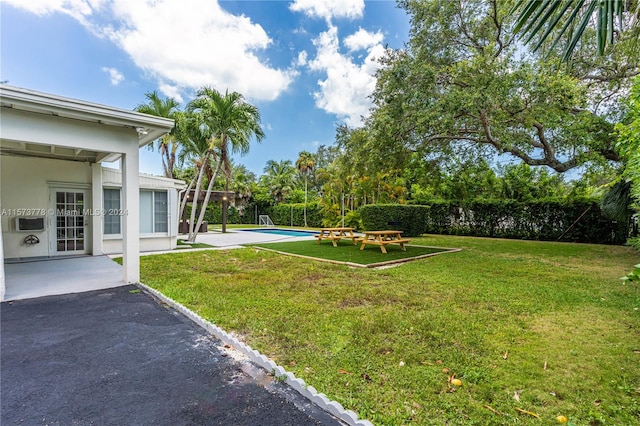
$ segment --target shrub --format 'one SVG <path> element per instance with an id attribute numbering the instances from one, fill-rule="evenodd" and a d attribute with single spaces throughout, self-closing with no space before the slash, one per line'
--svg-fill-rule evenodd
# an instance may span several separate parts
<path id="1" fill-rule="evenodd" d="M 360 207 L 358 211 L 361 217 L 363 230 L 385 230 L 390 229 L 403 231 L 405 236 L 418 236 L 424 233 L 429 207 L 413 205 L 402 205 L 394 204 L 390 205 L 382 204 L 377 205 L 367 205 Z"/>
<path id="2" fill-rule="evenodd" d="M 270 208 L 268 213 L 275 225 L 296 226 L 304 226 L 304 203 L 296 203 L 294 204 L 279 204 Z M 317 202 L 309 202 L 307 205 L 307 223 L 309 227 L 322 227 L 322 218 L 319 207 Z"/>
<path id="3" fill-rule="evenodd" d="M 425 232 L 429 233 L 540 240 L 556 240 L 580 242 L 623 244 L 627 236 L 629 223 L 620 223 L 607 219 L 601 210 L 598 201 L 594 199 L 579 199 L 573 200 L 557 199 L 526 202 L 507 200 L 460 202 L 434 202 L 429 205 L 429 214 L 426 221 Z"/>

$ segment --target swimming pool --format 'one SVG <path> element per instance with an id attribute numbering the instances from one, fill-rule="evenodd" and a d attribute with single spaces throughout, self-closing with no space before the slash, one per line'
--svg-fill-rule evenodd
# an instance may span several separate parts
<path id="1" fill-rule="evenodd" d="M 242 231 L 249 232 L 255 232 L 271 234 L 300 237 L 307 236 L 311 236 L 319 234 L 317 231 L 310 231 L 289 229 L 275 228 L 257 228 L 253 229 L 245 229 Z"/>

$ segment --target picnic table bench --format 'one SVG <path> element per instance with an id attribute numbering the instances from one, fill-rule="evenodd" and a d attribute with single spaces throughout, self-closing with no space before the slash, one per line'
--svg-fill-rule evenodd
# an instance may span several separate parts
<path id="1" fill-rule="evenodd" d="M 315 235 L 319 245 L 323 239 L 331 240 L 334 247 L 337 247 L 337 241 L 344 239 L 352 239 L 354 246 L 359 237 L 353 233 L 354 228 L 346 227 L 336 227 L 332 228 L 321 228 L 320 233 L 321 234 Z"/>
<path id="2" fill-rule="evenodd" d="M 364 236 L 356 241 L 361 242 L 360 250 L 364 250 L 366 245 L 378 245 L 383 253 L 387 254 L 386 246 L 390 244 L 396 244 L 400 245 L 401 250 L 406 251 L 404 244 L 410 242 L 410 239 L 402 238 L 402 231 L 392 230 L 383 230 L 379 231 L 363 231 Z"/>

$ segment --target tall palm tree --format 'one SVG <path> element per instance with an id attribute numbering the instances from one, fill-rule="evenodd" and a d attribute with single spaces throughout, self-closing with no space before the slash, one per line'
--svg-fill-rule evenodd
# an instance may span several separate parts
<path id="1" fill-rule="evenodd" d="M 232 165 L 232 177 L 231 190 L 235 193 L 236 207 L 243 208 L 246 203 L 251 196 L 251 183 L 255 181 L 255 174 L 251 172 L 243 165 Z"/>
<path id="2" fill-rule="evenodd" d="M 249 152 L 251 138 L 255 136 L 259 143 L 265 135 L 260 124 L 260 113 L 256 107 L 246 102 L 241 94 L 236 92 L 222 94 L 213 88 L 203 87 L 197 93 L 197 98 L 188 104 L 187 109 L 197 117 L 200 131 L 219 140 L 219 151 L 222 168 L 225 178 L 225 191 L 229 191 L 229 184 L 232 169 L 230 159 L 230 154 L 239 153 L 243 155 Z M 228 200 L 224 196 L 222 210 L 222 233 L 226 232 L 226 227 Z"/>
<path id="3" fill-rule="evenodd" d="M 138 112 L 165 118 L 175 119 L 179 119 L 179 102 L 172 98 L 161 98 L 157 91 L 145 93 L 148 102 L 145 104 L 140 104 L 134 109 Z M 174 167 L 176 159 L 176 154 L 179 144 L 177 138 L 177 132 L 175 125 L 170 133 L 164 135 L 156 141 L 156 148 L 161 152 L 163 169 L 165 177 L 174 178 Z"/>
<path id="4" fill-rule="evenodd" d="M 640 28 L 640 2 L 636 0 L 579 0 L 565 1 L 517 0 L 512 10 L 516 15 L 515 32 L 520 32 L 526 43 L 530 43 L 536 36 L 540 35 L 534 47 L 534 51 L 539 49 L 550 36 L 555 35 L 549 51 L 553 50 L 558 43 L 566 35 L 567 42 L 563 56 L 563 61 L 569 61 L 578 43 L 593 20 L 595 14 L 595 28 L 597 36 L 597 46 L 598 54 L 602 56 L 607 45 L 613 45 L 616 41 L 616 35 L 627 33 L 637 39 Z M 629 24 L 625 29 L 625 15 L 629 16 Z"/>
<path id="5" fill-rule="evenodd" d="M 278 162 L 269 159 L 264 169 L 266 181 L 270 191 L 276 202 L 283 202 L 287 195 L 293 189 L 294 185 L 295 168 L 290 160 L 282 160 Z"/>
<path id="6" fill-rule="evenodd" d="M 191 189 L 195 187 L 189 224 L 188 241 L 195 242 L 204 217 L 214 182 L 221 167 L 222 162 L 219 154 L 220 146 L 219 139 L 207 132 L 203 132 L 199 124 L 202 119 L 196 114 L 187 113 L 184 119 L 179 122 L 179 129 L 183 142 L 183 146 L 178 157 L 181 164 L 186 160 L 193 162 L 195 171 L 194 176 L 187 189 L 180 207 L 180 217 L 182 217 Z M 198 209 L 202 185 L 205 174 L 208 179 L 208 185 L 202 205 Z M 197 220 L 195 213 L 200 210 Z"/>
<path id="7" fill-rule="evenodd" d="M 314 155 L 307 151 L 300 152 L 295 164 L 300 174 L 304 176 L 305 186 L 304 211 L 304 226 L 307 227 L 307 205 L 308 183 L 308 175 L 314 170 L 315 164 L 315 160 Z"/>

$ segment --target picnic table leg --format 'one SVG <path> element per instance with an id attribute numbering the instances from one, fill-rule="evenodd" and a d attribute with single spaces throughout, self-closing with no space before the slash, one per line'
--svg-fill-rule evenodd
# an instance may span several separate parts
<path id="1" fill-rule="evenodd" d="M 385 247 L 383 238 L 380 236 L 378 240 L 380 243 L 381 252 L 385 254 L 387 254 L 387 252 L 386 247 Z"/>

